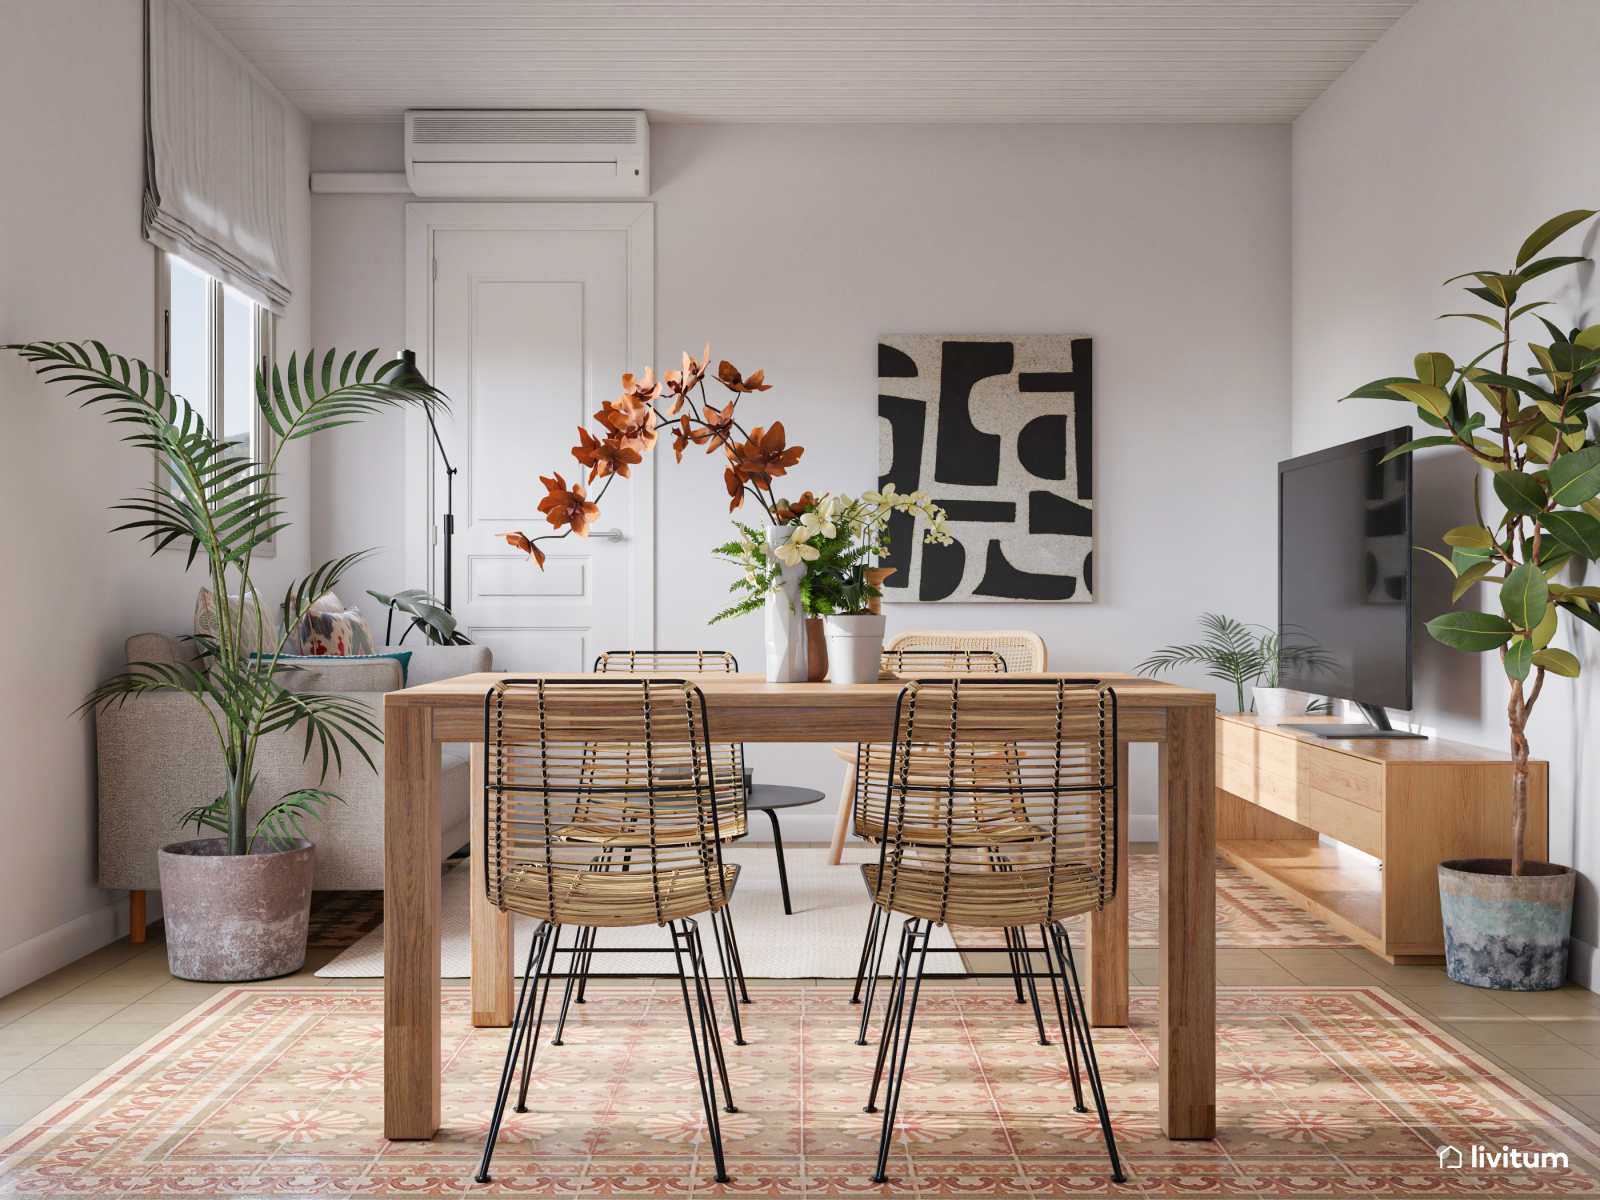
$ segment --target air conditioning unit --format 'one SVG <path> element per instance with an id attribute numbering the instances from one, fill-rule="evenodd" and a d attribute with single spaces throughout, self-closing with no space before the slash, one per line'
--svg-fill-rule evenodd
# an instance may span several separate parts
<path id="1" fill-rule="evenodd" d="M 649 194 L 649 130 L 644 111 L 499 110 L 412 110 L 405 114 L 406 174 L 413 194 L 423 197 L 550 199 L 643 197 Z"/>

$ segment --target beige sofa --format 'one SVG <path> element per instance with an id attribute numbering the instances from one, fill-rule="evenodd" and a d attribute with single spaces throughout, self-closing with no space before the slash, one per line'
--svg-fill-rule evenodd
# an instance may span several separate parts
<path id="1" fill-rule="evenodd" d="M 178 825 L 182 813 L 217 796 L 223 788 L 223 773 L 213 727 L 188 695 L 159 692 L 113 706 L 96 715 L 99 781 L 99 886 L 138 893 L 160 889 L 156 853 L 160 845 L 197 836 L 194 827 Z M 346 749 L 342 769 L 330 768 L 327 782 L 319 784 L 320 752 L 305 760 L 303 728 L 267 735 L 258 752 L 252 819 L 277 798 L 296 788 L 322 786 L 345 800 L 326 809 L 324 821 L 307 824 L 307 834 L 316 844 L 314 887 L 320 890 L 383 888 L 383 747 L 369 748 L 378 771 Z M 320 663 L 281 677 L 294 690 L 349 693 L 369 706 L 377 723 L 382 726 L 384 693 L 401 687 L 399 664 L 392 659 Z M 443 803 L 439 842 L 441 862 L 469 840 L 469 772 L 466 745 L 443 747 Z M 406 683 L 411 686 L 490 668 L 490 651 L 484 646 L 405 645 L 412 652 Z M 165 634 L 140 634 L 126 641 L 127 661 L 185 661 L 192 656 L 190 644 Z M 143 895 L 135 895 L 132 909 L 142 919 Z"/>

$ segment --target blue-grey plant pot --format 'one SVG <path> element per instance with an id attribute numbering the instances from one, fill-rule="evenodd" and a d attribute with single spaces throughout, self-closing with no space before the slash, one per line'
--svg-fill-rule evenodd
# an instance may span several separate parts
<path id="1" fill-rule="evenodd" d="M 1461 859 L 1439 863 L 1438 871 L 1448 976 L 1461 984 L 1501 990 L 1536 991 L 1560 989 L 1567 977 L 1568 945 L 1576 879 L 1573 868 L 1542 862 L 1524 862 L 1524 875 L 1512 877 L 1510 859 Z"/>

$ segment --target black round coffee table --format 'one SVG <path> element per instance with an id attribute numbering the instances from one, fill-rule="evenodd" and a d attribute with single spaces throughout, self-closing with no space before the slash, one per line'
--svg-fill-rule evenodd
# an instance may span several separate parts
<path id="1" fill-rule="evenodd" d="M 751 785 L 747 794 L 747 809 L 764 811 L 771 822 L 777 859 L 783 903 L 786 915 L 792 915 L 781 834 L 777 813 L 778 809 L 797 807 L 816 803 L 826 798 L 826 794 L 818 790 L 794 786 L 756 783 Z"/>

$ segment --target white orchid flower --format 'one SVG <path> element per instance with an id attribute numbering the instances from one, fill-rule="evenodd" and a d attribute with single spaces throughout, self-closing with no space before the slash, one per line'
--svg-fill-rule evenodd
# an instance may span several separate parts
<path id="1" fill-rule="evenodd" d="M 797 542 L 806 541 L 819 534 L 828 539 L 838 536 L 835 522 L 817 511 L 810 511 L 801 515 L 799 525 L 792 540 Z"/>
<path id="2" fill-rule="evenodd" d="M 787 566 L 795 566 L 804 561 L 814 560 L 819 557 L 819 552 L 816 548 L 803 543 L 791 541 L 782 544 L 775 548 L 776 555 L 781 562 Z"/>

